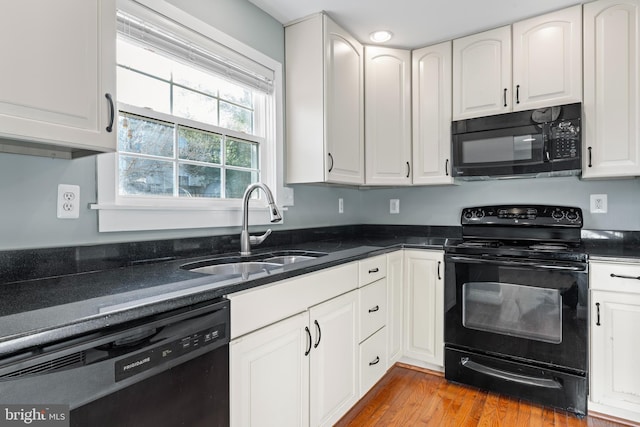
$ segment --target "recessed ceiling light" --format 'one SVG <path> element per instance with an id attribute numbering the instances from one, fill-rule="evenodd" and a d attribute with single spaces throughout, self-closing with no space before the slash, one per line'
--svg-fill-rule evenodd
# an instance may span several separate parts
<path id="1" fill-rule="evenodd" d="M 389 31 L 385 30 L 380 30 L 373 32 L 370 34 L 370 38 L 373 42 L 378 43 L 383 43 L 389 41 L 392 37 L 393 34 Z"/>

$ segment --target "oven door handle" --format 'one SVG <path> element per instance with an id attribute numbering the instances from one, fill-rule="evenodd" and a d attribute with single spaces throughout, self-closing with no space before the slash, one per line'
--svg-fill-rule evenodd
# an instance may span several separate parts
<path id="1" fill-rule="evenodd" d="M 545 262 L 525 260 L 509 260 L 481 257 L 449 256 L 447 259 L 453 262 L 480 263 L 484 263 L 496 265 L 509 266 L 517 266 L 528 267 L 547 270 L 580 271 L 586 271 L 586 264 L 578 263 L 565 263 L 554 261 Z"/>
<path id="2" fill-rule="evenodd" d="M 562 385 L 558 380 L 553 379 L 534 377 L 510 372 L 486 366 L 470 360 L 468 357 L 462 357 L 460 361 L 461 365 L 464 367 L 482 374 L 497 378 L 530 386 L 554 389 L 561 389 Z"/>

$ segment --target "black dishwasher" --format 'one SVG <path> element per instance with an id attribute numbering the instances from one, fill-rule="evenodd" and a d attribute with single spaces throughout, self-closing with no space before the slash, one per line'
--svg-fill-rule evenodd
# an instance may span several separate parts
<path id="1" fill-rule="evenodd" d="M 68 405 L 69 412 L 68 425 L 76 427 L 120 427 L 229 426 L 229 301 L 221 298 L 216 301 L 160 314 L 92 334 L 69 339 L 0 360 L 0 405 L 25 412 L 48 405 Z"/>

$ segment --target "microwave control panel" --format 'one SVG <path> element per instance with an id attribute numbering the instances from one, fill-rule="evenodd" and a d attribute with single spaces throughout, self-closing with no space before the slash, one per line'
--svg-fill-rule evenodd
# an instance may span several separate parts
<path id="1" fill-rule="evenodd" d="M 570 159 L 578 156 L 581 143 L 580 119 L 575 119 L 551 123 L 549 131 L 549 136 L 551 144 L 551 159 Z"/>

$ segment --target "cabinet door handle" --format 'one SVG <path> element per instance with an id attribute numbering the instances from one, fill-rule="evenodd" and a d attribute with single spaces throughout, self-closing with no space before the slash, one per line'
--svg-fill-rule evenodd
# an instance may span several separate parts
<path id="1" fill-rule="evenodd" d="M 441 265 L 441 261 L 438 261 L 437 268 L 437 272 L 438 280 L 442 280 L 440 271 Z"/>
<path id="2" fill-rule="evenodd" d="M 519 98 L 519 91 L 520 85 L 517 85 L 516 88 L 516 104 L 519 104 L 520 103 Z"/>
<path id="3" fill-rule="evenodd" d="M 615 278 L 627 279 L 636 280 L 640 280 L 640 276 L 635 276 L 621 275 L 617 275 L 611 272 L 610 277 Z"/>
<path id="4" fill-rule="evenodd" d="M 504 88 L 503 95 L 504 103 L 504 107 L 507 107 L 507 88 Z"/>
<path id="5" fill-rule="evenodd" d="M 406 178 L 409 178 L 410 177 L 411 169 L 410 164 L 408 161 L 406 162 L 407 170 Z"/>
<path id="6" fill-rule="evenodd" d="M 110 133 L 113 131 L 113 127 L 115 119 L 115 106 L 111 94 L 107 93 L 106 92 L 105 96 L 108 101 L 110 109 L 110 119 L 109 124 L 106 128 L 106 131 Z"/>
<path id="7" fill-rule="evenodd" d="M 592 167 L 592 147 L 588 147 L 588 167 Z"/>
<path id="8" fill-rule="evenodd" d="M 601 326 L 600 319 L 600 303 L 596 303 L 595 305 L 596 305 L 597 316 L 596 317 L 596 326 Z"/>
<path id="9" fill-rule="evenodd" d="M 379 268 L 375 267 L 377 268 L 369 269 L 368 272 L 370 274 L 379 272 Z"/>
<path id="10" fill-rule="evenodd" d="M 372 366 L 377 364 L 381 361 L 380 360 L 379 356 L 375 356 L 377 357 L 371 362 L 369 362 L 369 366 Z"/>
<path id="11" fill-rule="evenodd" d="M 369 309 L 368 312 L 371 313 L 379 311 L 379 306 L 377 305 L 374 307 Z"/>
<path id="12" fill-rule="evenodd" d="M 305 331 L 307 335 L 308 339 L 308 347 L 304 354 L 306 356 L 308 356 L 311 350 L 312 340 L 311 334 L 309 328 L 307 327 L 305 327 Z"/>
<path id="13" fill-rule="evenodd" d="M 331 162 L 329 167 L 328 172 L 331 172 L 334 166 L 334 161 L 333 157 L 331 153 L 328 153 L 328 156 Z"/>
<path id="14" fill-rule="evenodd" d="M 446 176 L 449 176 L 448 169 L 449 163 L 449 159 L 446 159 L 445 166 L 445 172 Z"/>
<path id="15" fill-rule="evenodd" d="M 314 320 L 314 324 L 316 325 L 317 331 L 317 341 L 314 345 L 314 348 L 317 348 L 321 340 L 321 329 L 319 324 L 317 320 Z"/>

